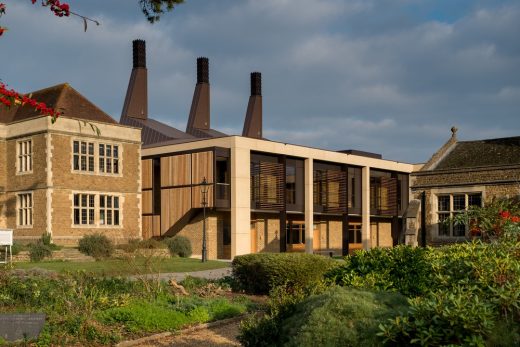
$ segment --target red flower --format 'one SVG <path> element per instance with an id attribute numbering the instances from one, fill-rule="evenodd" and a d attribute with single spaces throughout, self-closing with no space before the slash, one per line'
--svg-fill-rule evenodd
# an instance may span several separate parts
<path id="1" fill-rule="evenodd" d="M 1 37 L 6 30 L 7 32 L 7 28 L 3 27 L 0 27 L 0 35 Z"/>
<path id="2" fill-rule="evenodd" d="M 519 223 L 520 221 L 520 217 L 518 216 L 514 216 L 510 218 L 511 222 L 515 223 Z"/>
<path id="3" fill-rule="evenodd" d="M 501 212 L 500 213 L 500 217 L 504 219 L 509 219 L 511 215 L 509 211 L 503 211 Z"/>

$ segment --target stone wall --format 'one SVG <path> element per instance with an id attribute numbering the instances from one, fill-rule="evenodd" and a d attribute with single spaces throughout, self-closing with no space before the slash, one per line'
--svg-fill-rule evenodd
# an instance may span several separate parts
<path id="1" fill-rule="evenodd" d="M 180 235 L 186 237 L 190 240 L 194 257 L 202 257 L 203 223 L 203 214 L 202 211 L 196 215 L 176 234 L 169 237 Z M 219 218 L 223 218 L 221 213 L 207 212 L 206 219 L 206 242 L 208 259 L 218 259 L 218 248 L 222 245 L 217 243 L 217 236 L 219 224 L 218 222 Z"/>
<path id="2" fill-rule="evenodd" d="M 251 217 L 253 221 L 257 221 L 253 224 L 255 225 L 257 238 L 256 242 L 257 248 L 257 252 L 261 253 L 269 252 L 276 253 L 280 252 L 280 220 L 277 214 L 266 214 L 256 213 Z"/>

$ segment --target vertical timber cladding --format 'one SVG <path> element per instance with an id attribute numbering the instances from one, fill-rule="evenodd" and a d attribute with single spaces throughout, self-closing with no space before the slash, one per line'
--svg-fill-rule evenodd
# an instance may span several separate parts
<path id="1" fill-rule="evenodd" d="M 205 177 L 208 184 L 207 203 L 207 207 L 214 207 L 213 201 L 214 163 L 214 156 L 213 151 L 200 152 L 183 154 L 161 157 L 160 160 L 161 176 L 160 174 L 161 197 L 160 234 L 162 235 L 169 231 L 176 223 L 189 213 L 192 208 L 202 208 L 202 182 Z"/>
<path id="2" fill-rule="evenodd" d="M 161 179 L 161 235 L 164 234 L 191 209 L 191 154 L 183 154 L 179 155 L 160 157 Z"/>
<path id="3" fill-rule="evenodd" d="M 143 213 L 142 222 L 142 226 L 143 238 L 146 239 L 156 236 L 160 236 L 160 215 L 154 215 L 153 190 L 154 182 L 153 159 L 142 160 L 142 215 Z"/>
<path id="4" fill-rule="evenodd" d="M 214 205 L 213 201 L 214 165 L 214 156 L 212 151 L 208 151 L 204 152 L 192 153 L 192 208 L 202 208 L 202 186 L 201 184 L 205 178 L 207 183 L 212 185 L 207 187 L 206 186 L 207 192 L 206 199 L 207 207 L 213 207 Z"/>

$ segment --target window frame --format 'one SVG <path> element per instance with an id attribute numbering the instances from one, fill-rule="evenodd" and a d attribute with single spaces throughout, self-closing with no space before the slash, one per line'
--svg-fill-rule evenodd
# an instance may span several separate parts
<path id="1" fill-rule="evenodd" d="M 34 155 L 34 150 L 33 152 L 34 145 L 32 136 L 31 138 L 26 138 L 20 139 L 16 141 L 16 175 L 31 174 L 33 173 L 33 167 L 34 161 L 33 162 Z M 27 152 L 27 147 L 23 146 L 26 144 L 29 144 L 29 148 Z M 29 163 L 30 169 L 26 168 Z"/>
<path id="2" fill-rule="evenodd" d="M 468 236 L 469 226 L 465 225 L 455 225 L 452 220 L 455 215 L 467 211 L 469 207 L 470 196 L 476 195 L 480 195 L 480 207 L 484 206 L 484 191 L 457 191 L 435 192 L 435 204 L 436 232 L 436 236 L 439 238 L 454 239 L 464 239 Z M 455 207 L 461 207 L 459 202 L 459 206 L 457 206 L 454 198 L 460 198 L 462 195 L 464 198 L 464 205 L 462 209 L 455 209 Z M 440 209 L 440 199 L 448 197 L 448 209 Z M 449 225 L 444 224 L 443 220 L 450 219 Z M 464 233 L 460 233 L 463 227 Z M 459 233 L 457 233 L 457 228 L 459 228 Z"/>
<path id="3" fill-rule="evenodd" d="M 114 227 L 121 227 L 121 199 L 119 195 L 107 194 L 99 194 L 98 197 L 99 206 L 98 211 L 98 221 L 99 227 L 113 228 Z M 117 215 L 117 225 L 115 222 Z M 117 200 L 117 207 L 115 206 Z M 111 206 L 109 206 L 109 200 Z M 104 217 L 102 219 L 102 213 Z M 110 223 L 109 220 L 109 215 L 110 217 Z"/>
<path id="4" fill-rule="evenodd" d="M 96 140 L 88 138 L 71 138 L 71 172 L 77 174 L 96 175 L 101 176 L 122 177 L 123 165 L 123 143 L 119 142 Z M 86 143 L 86 153 L 82 153 L 82 143 Z M 82 168 L 82 157 L 84 157 L 86 168 L 84 171 Z M 103 156 L 100 152 L 101 147 L 103 147 Z M 117 156 L 114 155 L 114 148 L 116 148 Z M 111 167 L 108 173 L 107 171 L 107 166 Z M 92 153 L 90 153 L 90 146 L 92 146 Z M 107 147 L 109 147 L 110 151 L 107 151 Z M 113 169 L 117 167 L 117 172 Z M 77 152 L 75 144 L 77 144 Z"/>
<path id="5" fill-rule="evenodd" d="M 20 192 L 16 194 L 16 224 L 17 228 L 32 228 L 34 224 L 34 196 L 32 191 L 27 191 L 25 192 Z M 24 197 L 31 197 L 28 199 L 24 199 Z M 29 204 L 26 202 L 29 201 Z M 30 223 L 27 222 L 30 220 Z M 22 222 L 21 217 L 23 220 Z"/>

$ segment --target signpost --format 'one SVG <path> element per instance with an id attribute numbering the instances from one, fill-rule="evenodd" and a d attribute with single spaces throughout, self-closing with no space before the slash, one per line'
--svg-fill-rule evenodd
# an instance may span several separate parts
<path id="1" fill-rule="evenodd" d="M 0 229 L 0 247 L 4 247 L 5 253 L 5 258 L 3 262 L 0 258 L 0 263 L 7 263 L 8 261 L 8 252 L 9 254 L 9 259 L 11 263 L 12 261 L 12 256 L 13 234 L 13 230 L 11 229 Z"/>

